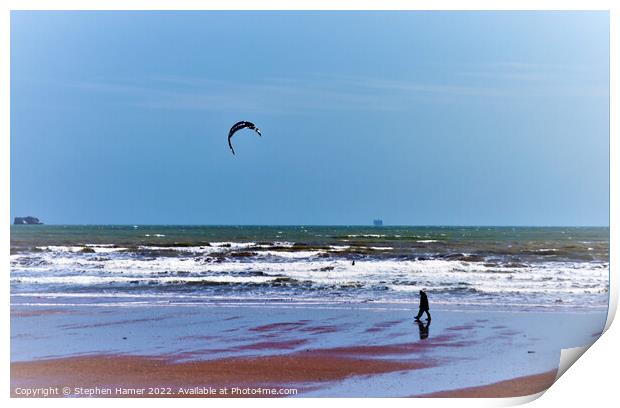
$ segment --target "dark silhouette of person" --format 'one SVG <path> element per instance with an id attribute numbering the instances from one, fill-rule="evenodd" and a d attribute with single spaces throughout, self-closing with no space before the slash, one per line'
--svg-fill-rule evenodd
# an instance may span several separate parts
<path id="1" fill-rule="evenodd" d="M 352 261 L 352 266 L 356 265 L 355 264 L 355 260 Z"/>
<path id="2" fill-rule="evenodd" d="M 420 340 L 424 340 L 424 339 L 428 338 L 429 334 L 430 321 L 429 319 L 425 325 L 421 320 L 417 320 L 419 331 Z"/>
<path id="3" fill-rule="evenodd" d="M 416 321 L 419 321 L 423 313 L 426 313 L 427 317 L 428 322 L 429 321 L 431 320 L 431 316 L 429 312 L 429 305 L 428 298 L 425 292 L 421 290 L 420 291 L 420 300 L 419 311 L 416 317 L 415 318 Z"/>

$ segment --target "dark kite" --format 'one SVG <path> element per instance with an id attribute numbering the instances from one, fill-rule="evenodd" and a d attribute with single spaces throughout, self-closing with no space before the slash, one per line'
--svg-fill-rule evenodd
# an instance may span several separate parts
<path id="1" fill-rule="evenodd" d="M 255 131 L 260 136 L 261 136 L 261 132 L 260 131 L 252 122 L 246 121 L 242 121 L 235 123 L 231 128 L 229 132 L 228 139 L 228 144 L 234 156 L 235 152 L 234 149 L 231 142 L 231 140 L 232 136 L 238 131 L 242 129 L 247 128 Z"/>

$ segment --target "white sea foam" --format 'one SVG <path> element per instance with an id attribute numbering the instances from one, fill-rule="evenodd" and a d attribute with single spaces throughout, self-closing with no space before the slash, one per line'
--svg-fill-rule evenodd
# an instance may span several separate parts
<path id="1" fill-rule="evenodd" d="M 85 285 L 100 284 L 123 283 L 157 283 L 170 284 L 187 282 L 188 283 L 263 283 L 276 280 L 276 278 L 257 276 L 250 277 L 236 276 L 222 276 L 192 277 L 182 276 L 147 278 L 149 277 L 95 276 L 81 275 L 79 276 L 67 276 L 27 277 L 11 278 L 11 282 L 30 283 L 57 284 L 78 284 Z"/>
<path id="2" fill-rule="evenodd" d="M 223 242 L 211 242 L 210 245 L 214 247 L 221 247 L 235 249 L 249 248 L 258 245 L 254 242 L 232 242 L 227 241 Z"/>
<path id="3" fill-rule="evenodd" d="M 289 248 L 294 246 L 294 242 L 282 241 L 275 241 L 274 243 L 273 241 L 273 246 L 281 247 L 285 247 Z"/>
<path id="4" fill-rule="evenodd" d="M 225 247 L 203 246 L 191 246 L 183 247 L 185 246 L 175 247 L 164 247 L 144 245 L 137 247 L 142 250 L 153 251 L 160 251 L 164 250 L 169 251 L 173 251 L 181 253 L 185 253 L 208 254 L 225 252 L 231 249 Z"/>
<path id="5" fill-rule="evenodd" d="M 83 246 L 40 246 L 35 248 L 44 251 L 61 253 L 64 252 L 68 252 L 73 253 L 82 252 L 86 250 L 90 251 L 91 250 L 97 253 L 103 253 L 124 251 L 128 249 L 123 247 L 115 247 L 111 244 L 87 244 Z"/>
<path id="6" fill-rule="evenodd" d="M 395 300 L 414 296 L 422 286 L 429 290 L 435 301 L 452 301 L 449 299 L 490 299 L 489 296 L 498 296 L 503 302 L 528 303 L 545 301 L 551 303 L 558 301 L 569 304 L 579 297 L 597 300 L 598 304 L 604 301 L 608 285 L 609 264 L 601 262 L 542 262 L 512 266 L 444 259 L 410 260 L 369 258 L 356 260 L 356 265 L 351 265 L 350 260 L 338 258 L 333 254 L 326 258 L 320 256 L 329 252 L 320 250 L 284 251 L 257 249 L 255 243 L 216 242 L 211 246 L 177 247 L 141 247 L 153 251 L 153 256 L 139 256 L 108 244 L 87 244 L 83 246 L 50 246 L 39 252 L 10 255 L 12 291 L 28 284 L 28 290 L 45 292 L 47 287 L 57 287 L 66 292 L 77 286 L 85 292 L 92 284 L 100 289 L 100 285 L 113 284 L 116 291 L 141 291 L 144 284 L 151 290 L 158 285 L 179 285 L 204 282 L 207 287 L 199 286 L 200 296 L 210 295 L 208 283 L 249 283 L 266 286 L 265 296 L 311 296 L 309 289 L 337 288 L 336 299 L 347 298 Z M 240 249 L 258 253 L 250 257 L 226 257 L 192 256 L 198 254 L 228 253 Z M 178 250 L 179 256 L 158 256 L 157 250 Z M 109 252 L 104 256 L 80 252 L 84 248 L 90 248 L 97 252 Z M 254 284 L 247 293 L 234 291 L 231 296 L 242 294 L 256 296 Z M 336 253 L 348 246 L 334 246 L 329 250 Z M 383 250 L 392 247 L 370 247 Z M 277 280 L 282 286 L 272 286 Z"/>
<path id="7" fill-rule="evenodd" d="M 325 251 L 315 250 L 317 251 L 296 251 L 292 252 L 280 251 L 274 251 L 268 250 L 257 252 L 256 256 L 260 258 L 265 257 L 273 257 L 287 259 L 305 259 L 315 257 L 320 255 L 326 253 Z"/>
<path id="8" fill-rule="evenodd" d="M 351 246 L 347 245 L 332 245 L 328 248 L 333 251 L 344 251 L 351 248 Z"/>
<path id="9" fill-rule="evenodd" d="M 35 248 L 42 251 L 63 252 L 77 252 L 83 249 L 85 247 L 81 246 L 39 246 Z"/>

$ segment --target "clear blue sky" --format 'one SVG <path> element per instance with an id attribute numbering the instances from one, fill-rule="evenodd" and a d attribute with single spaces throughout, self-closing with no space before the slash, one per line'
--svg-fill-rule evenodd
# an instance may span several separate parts
<path id="1" fill-rule="evenodd" d="M 383 218 L 386 224 L 431 225 L 609 225 L 609 19 L 605 12 L 15 12 L 11 16 L 11 216 L 35 215 L 47 223 L 190 224 L 369 224 L 373 218 Z M 264 131 L 261 139 L 247 129 L 234 137 L 236 156 L 231 155 L 226 140 L 229 127 L 238 120 L 252 120 Z"/>

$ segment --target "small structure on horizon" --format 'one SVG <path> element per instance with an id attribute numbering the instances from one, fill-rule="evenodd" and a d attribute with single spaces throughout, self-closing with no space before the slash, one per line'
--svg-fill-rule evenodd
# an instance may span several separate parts
<path id="1" fill-rule="evenodd" d="M 39 225 L 43 224 L 38 218 L 30 216 L 25 216 L 27 217 L 15 217 L 14 220 L 14 225 Z"/>
<path id="2" fill-rule="evenodd" d="M 383 220 L 381 219 L 376 219 L 374 220 L 373 221 L 373 225 L 376 226 L 383 226 Z"/>

